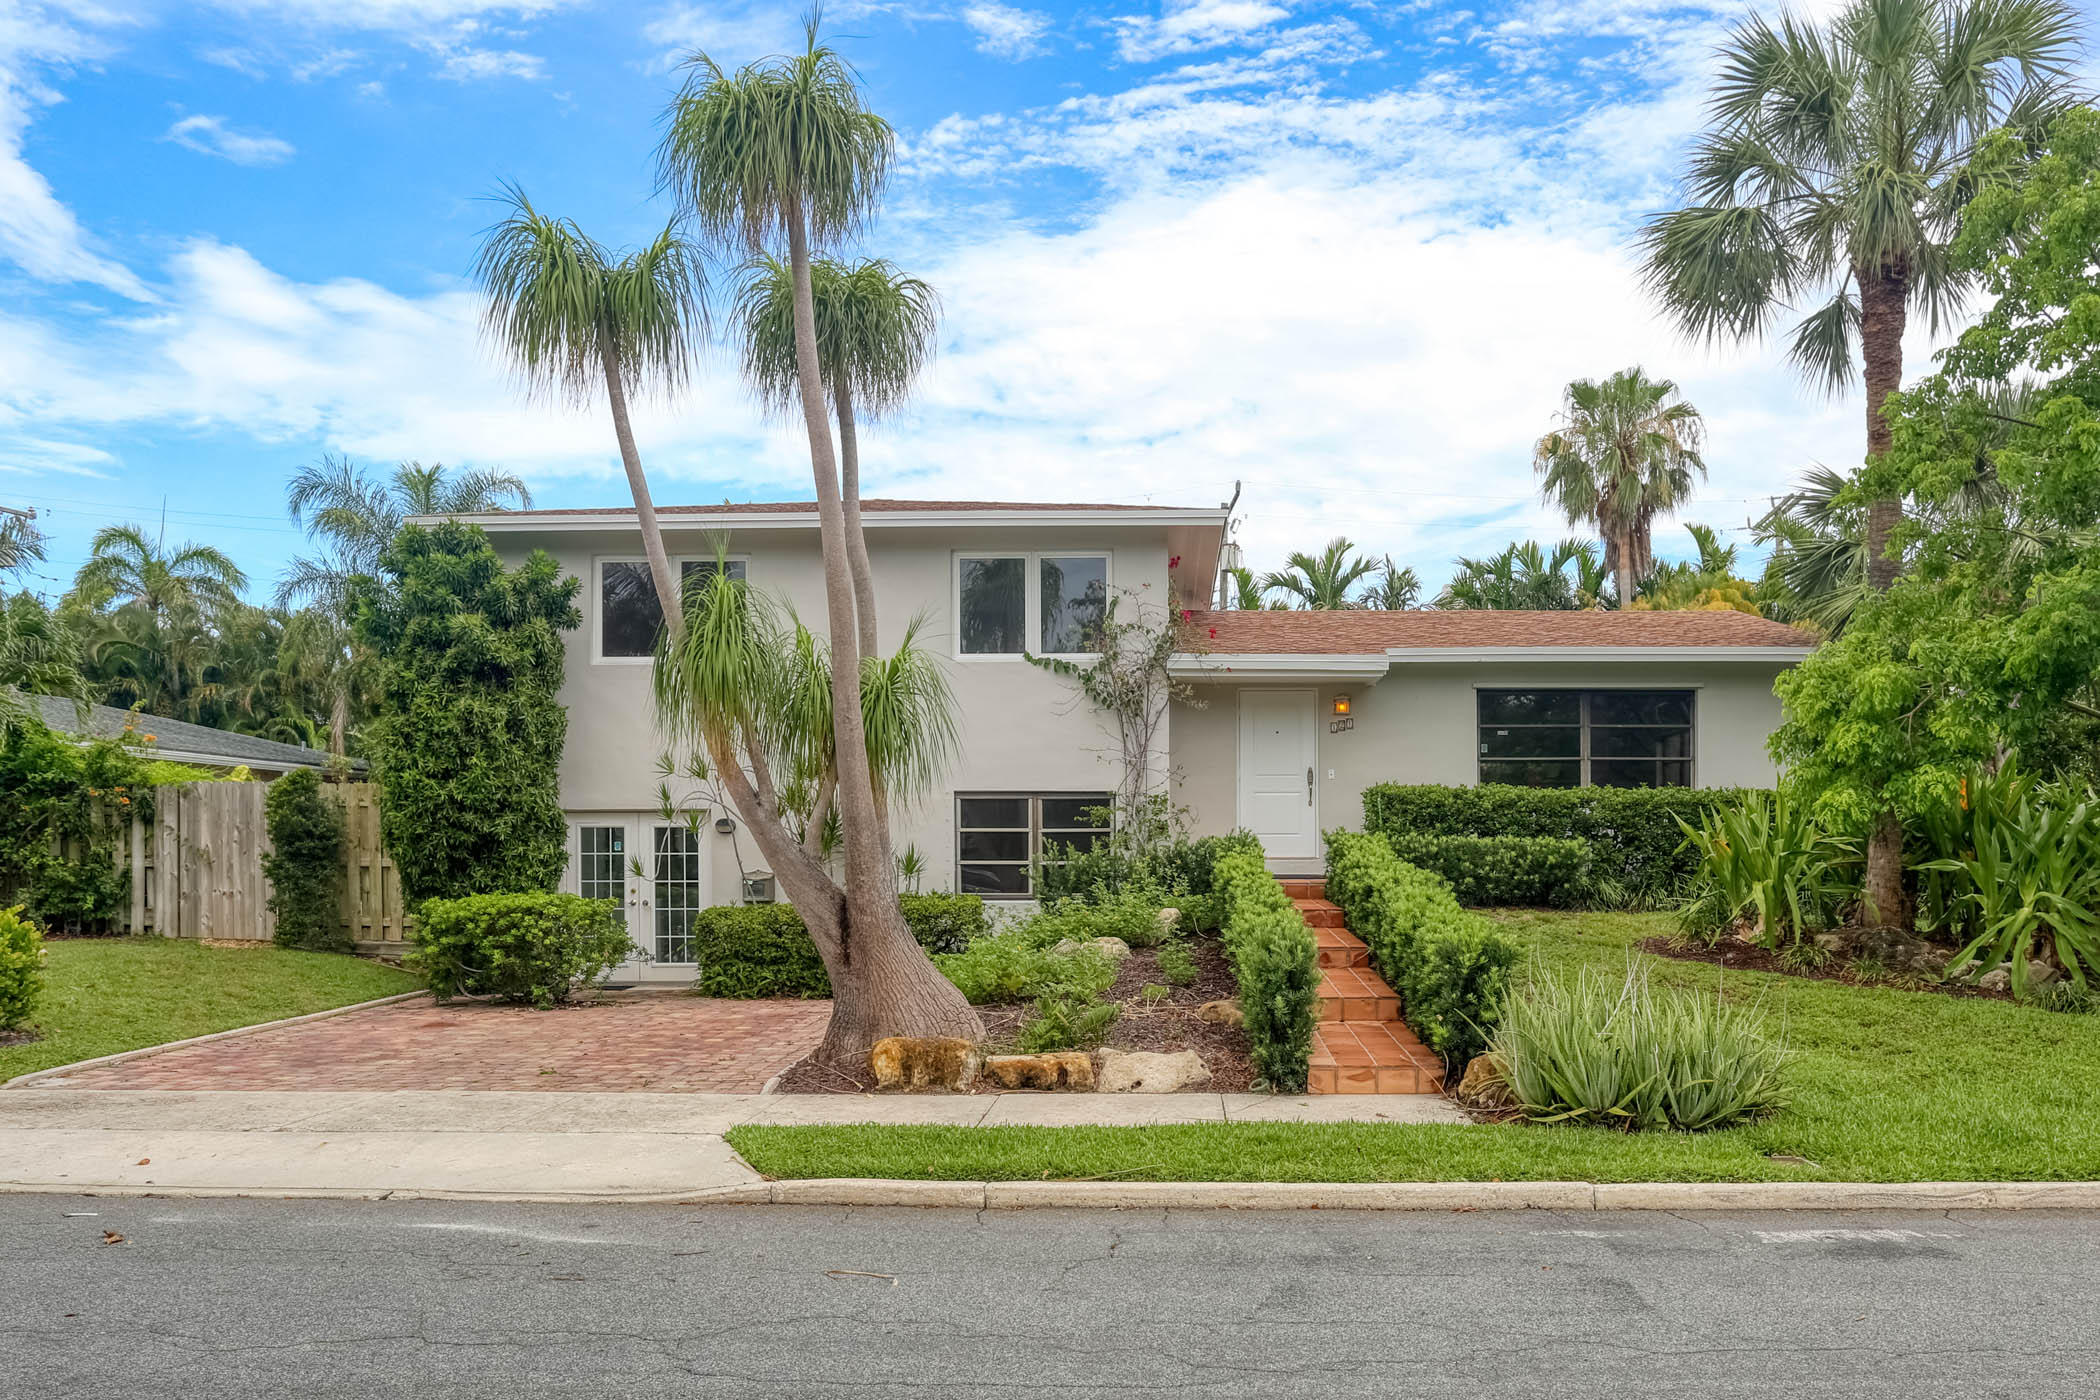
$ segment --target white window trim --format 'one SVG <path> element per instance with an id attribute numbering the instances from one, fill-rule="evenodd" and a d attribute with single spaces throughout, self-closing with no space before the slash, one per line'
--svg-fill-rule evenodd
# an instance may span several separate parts
<path id="1" fill-rule="evenodd" d="M 602 608 L 602 582 L 603 566 L 609 564 L 648 565 L 647 556 L 634 554 L 607 554 L 593 556 L 590 563 L 588 624 L 591 632 L 591 665 L 629 667 L 653 665 L 654 656 L 608 656 L 603 653 L 604 623 Z M 671 555 L 668 561 L 674 572 L 681 572 L 686 563 L 711 562 L 717 557 L 712 554 Z M 749 556 L 742 554 L 729 554 L 724 557 L 727 563 L 743 564 L 747 585 L 750 577 Z"/>
<path id="2" fill-rule="evenodd" d="M 1115 550 L 1106 547 L 1039 550 L 961 549 L 952 552 L 950 570 L 953 659 L 965 663 L 1025 663 L 1024 652 L 966 652 L 963 648 L 962 625 L 961 564 L 964 559 L 1020 559 L 1024 561 L 1023 637 L 1038 636 L 1041 625 L 1041 560 L 1064 558 L 1099 558 L 1103 560 L 1105 585 L 1112 599 L 1115 588 Z M 1094 652 L 1034 653 L 1039 656 L 1078 661 L 1095 656 Z"/>

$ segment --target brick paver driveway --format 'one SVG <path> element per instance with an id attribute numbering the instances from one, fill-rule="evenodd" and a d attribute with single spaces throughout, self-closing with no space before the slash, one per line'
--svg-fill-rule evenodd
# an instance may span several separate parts
<path id="1" fill-rule="evenodd" d="M 419 999 L 199 1045 L 41 1082 L 53 1088 L 282 1091 L 313 1090 L 454 1090 L 610 1092 L 754 1092 L 817 1045 L 829 1015 L 829 1001 L 724 1001 L 671 992 L 604 993 L 592 1003 L 548 1011 L 471 1004 L 441 1006 Z"/>

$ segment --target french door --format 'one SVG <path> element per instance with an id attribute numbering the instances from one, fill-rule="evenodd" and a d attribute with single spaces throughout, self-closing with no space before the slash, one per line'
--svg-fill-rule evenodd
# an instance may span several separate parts
<path id="1" fill-rule="evenodd" d="M 570 881 L 575 892 L 588 898 L 612 900 L 637 952 L 618 972 L 620 981 L 690 981 L 696 968 L 692 931 L 695 915 L 708 904 L 704 836 L 683 822 L 667 822 L 654 813 L 582 813 L 571 818 Z"/>

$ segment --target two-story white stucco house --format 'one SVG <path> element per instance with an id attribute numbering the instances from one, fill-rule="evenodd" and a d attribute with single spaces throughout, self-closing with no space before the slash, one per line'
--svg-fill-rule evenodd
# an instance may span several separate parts
<path id="1" fill-rule="evenodd" d="M 1765 740 L 1780 718 L 1772 681 L 1809 650 L 1802 633 L 1739 613 L 1210 612 L 1228 519 L 1224 509 L 868 500 L 864 516 L 885 649 L 919 616 L 922 643 L 945 660 L 958 705 L 960 745 L 944 786 L 895 821 L 895 843 L 920 853 L 926 887 L 1027 899 L 1030 857 L 1047 841 L 1084 840 L 1088 815 L 1119 782 L 1118 742 L 1069 681 L 1029 664 L 1022 652 L 1084 657 L 1088 625 L 1109 595 L 1125 610 L 1186 610 L 1194 647 L 1172 663 L 1195 703 L 1174 705 L 1156 743 L 1155 768 L 1199 834 L 1244 826 L 1260 834 L 1278 871 L 1317 869 L 1321 830 L 1360 822 L 1362 789 L 1377 782 L 1766 786 L 1774 775 Z M 571 723 L 559 781 L 572 839 L 568 888 L 623 901 L 654 978 L 690 975 L 689 911 L 742 898 L 741 874 L 762 861 L 730 811 L 716 812 L 698 833 L 659 814 L 661 743 L 650 704 L 650 656 L 661 624 L 631 509 L 531 510 L 474 517 L 513 560 L 541 547 L 582 580 L 583 625 L 571 634 L 565 695 Z M 687 569 L 709 567 L 720 552 L 751 586 L 787 601 L 822 634 L 822 568 L 814 506 L 801 503 L 659 508 L 671 555 Z"/>

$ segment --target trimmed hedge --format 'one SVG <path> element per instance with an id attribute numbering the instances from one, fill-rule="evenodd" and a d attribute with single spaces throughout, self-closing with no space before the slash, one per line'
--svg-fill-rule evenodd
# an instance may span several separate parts
<path id="1" fill-rule="evenodd" d="M 1581 900 L 1588 891 L 1594 857 L 1591 843 L 1581 839 L 1509 836 L 1446 836 L 1410 834 L 1387 837 L 1396 855 L 1404 861 L 1445 878 L 1459 902 L 1467 906 L 1569 906 Z"/>
<path id="2" fill-rule="evenodd" d="M 832 995 L 828 975 L 802 920 L 790 904 L 713 906 L 696 912 L 691 932 L 699 974 L 694 989 L 699 995 L 727 998 L 822 998 Z M 900 896 L 900 907 L 917 940 L 930 953 L 958 953 L 989 930 L 981 898 L 974 895 L 935 893 Z"/>
<path id="3" fill-rule="evenodd" d="M 0 910 L 0 1031 L 15 1031 L 27 1026 L 42 995 L 44 956 L 41 932 L 35 924 L 23 916 L 21 905 Z"/>
<path id="4" fill-rule="evenodd" d="M 559 893 L 529 892 L 424 900 L 407 935 L 412 946 L 405 962 L 426 977 L 437 1001 L 460 995 L 484 995 L 547 1009 L 567 999 L 576 986 L 595 980 L 627 957 L 631 947 L 626 929 L 617 920 L 615 902 Z"/>
<path id="5" fill-rule="evenodd" d="M 1299 1093 L 1305 1091 L 1314 1029 L 1318 1019 L 1319 973 L 1315 938 L 1304 919 L 1257 853 L 1238 849 L 1216 861 L 1216 880 L 1224 898 L 1223 941 L 1236 979 L 1251 1056 L 1260 1079 L 1272 1092 Z"/>
<path id="6" fill-rule="evenodd" d="M 266 824 L 273 850 L 261 860 L 271 886 L 268 902 L 276 917 L 275 943 L 310 951 L 348 953 L 354 950 L 353 938 L 342 920 L 345 867 L 346 818 L 341 803 L 323 788 L 319 774 L 311 768 L 293 770 L 269 785 L 264 798 Z"/>
<path id="7" fill-rule="evenodd" d="M 1615 885 L 1634 895 L 1673 896 L 1684 892 L 1698 866 L 1697 852 L 1686 851 L 1679 819 L 1695 827 L 1714 809 L 1736 803 L 1748 789 L 1627 789 L 1603 787 L 1556 789 L 1489 784 L 1470 787 L 1380 784 L 1364 790 L 1364 829 L 1396 840 L 1411 836 L 1513 836 L 1587 840 L 1593 849 L 1592 879 Z"/>
<path id="8" fill-rule="evenodd" d="M 1366 943 L 1376 970 L 1401 998 L 1403 1017 L 1423 1042 L 1456 1068 L 1481 1052 L 1497 1019 L 1518 950 L 1483 917 L 1461 909 L 1443 878 L 1401 860 L 1383 835 L 1337 831 L 1328 835 L 1326 897 L 1343 909 L 1349 929 Z"/>

